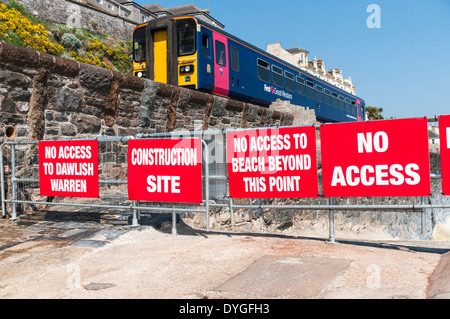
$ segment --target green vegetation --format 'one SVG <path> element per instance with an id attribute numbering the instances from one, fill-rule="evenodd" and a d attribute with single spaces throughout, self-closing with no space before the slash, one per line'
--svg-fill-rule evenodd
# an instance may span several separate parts
<path id="1" fill-rule="evenodd" d="M 48 22 L 37 18 L 32 15 L 22 6 L 13 0 L 6 5 L 0 0 L 0 40 L 17 46 L 26 47 L 38 51 L 60 56 L 81 62 L 91 64 L 111 70 L 116 70 L 125 73 L 131 73 L 132 67 L 132 41 L 124 41 L 109 37 L 106 33 L 100 36 L 92 34 L 86 30 Z"/>
<path id="2" fill-rule="evenodd" d="M 384 119 L 383 115 L 380 114 L 384 111 L 382 110 L 384 109 L 371 106 L 367 106 L 366 109 L 366 111 L 368 115 L 368 119 L 371 120 L 379 120 Z"/>

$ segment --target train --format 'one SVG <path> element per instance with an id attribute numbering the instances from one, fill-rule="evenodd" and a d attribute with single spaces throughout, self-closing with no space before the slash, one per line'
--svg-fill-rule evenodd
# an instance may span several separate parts
<path id="1" fill-rule="evenodd" d="M 353 122 L 365 120 L 365 101 L 358 97 L 309 73 L 214 26 L 191 16 L 171 16 L 152 20 L 136 27 L 133 32 L 133 75 L 150 79 L 155 81 L 210 93 L 266 107 L 278 99 L 288 101 L 292 104 L 315 110 L 317 120 L 321 122 Z"/>

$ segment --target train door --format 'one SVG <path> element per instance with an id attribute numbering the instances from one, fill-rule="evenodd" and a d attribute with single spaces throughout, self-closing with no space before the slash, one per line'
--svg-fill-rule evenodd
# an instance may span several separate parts
<path id="1" fill-rule="evenodd" d="M 362 121 L 363 119 L 363 114 L 361 114 L 361 103 L 359 99 L 356 99 L 356 103 L 357 117 L 357 121 Z"/>
<path id="2" fill-rule="evenodd" d="M 226 37 L 215 32 L 213 32 L 214 52 L 214 89 L 213 93 L 218 94 L 223 96 L 227 96 L 229 91 L 229 74 L 228 51 L 228 42 Z"/>
<path id="3" fill-rule="evenodd" d="M 154 79 L 156 82 L 167 83 L 168 78 L 167 75 L 167 43 L 168 37 L 167 33 L 167 29 L 162 29 L 164 30 L 159 30 L 155 31 L 153 36 L 154 50 Z"/>

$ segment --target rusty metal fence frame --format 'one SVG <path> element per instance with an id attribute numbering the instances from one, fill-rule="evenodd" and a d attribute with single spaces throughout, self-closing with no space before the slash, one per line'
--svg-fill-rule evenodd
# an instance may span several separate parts
<path id="1" fill-rule="evenodd" d="M 168 207 L 169 203 L 155 205 L 155 203 L 147 204 L 141 202 L 133 201 L 127 205 L 86 204 L 66 202 L 43 202 L 17 199 L 17 185 L 24 182 L 39 183 L 39 178 L 22 178 L 16 176 L 16 148 L 25 145 L 36 145 L 40 141 L 20 141 L 8 140 L 0 146 L 1 195 L 3 216 L 6 217 L 6 203 L 10 203 L 12 207 L 11 220 L 17 219 L 17 204 L 42 205 L 52 205 L 123 210 L 132 212 L 132 227 L 139 227 L 140 211 L 172 211 L 172 234 L 177 235 L 176 222 L 176 214 L 183 212 L 206 213 L 206 232 L 210 229 L 210 207 L 229 208 L 230 212 L 232 230 L 235 231 L 234 216 L 234 209 L 279 209 L 308 210 L 329 211 L 329 237 L 326 243 L 336 243 L 334 225 L 335 211 L 380 211 L 391 212 L 395 211 L 418 212 L 422 213 L 422 228 L 424 232 L 424 209 L 449 209 L 450 205 L 426 204 L 426 197 L 421 197 L 420 203 L 398 205 L 386 204 L 388 205 L 368 204 L 344 205 L 334 204 L 334 199 L 330 197 L 326 198 L 327 204 L 309 205 L 274 205 L 254 204 L 246 205 L 234 203 L 233 199 L 229 197 L 228 175 L 226 161 L 226 132 L 252 129 L 240 129 L 226 130 L 193 131 L 180 131 L 168 133 L 139 134 L 135 137 L 131 136 L 117 137 L 103 137 L 88 139 L 69 139 L 57 141 L 94 140 L 101 142 L 127 142 L 131 139 L 191 138 L 200 138 L 203 146 L 202 153 L 204 171 L 203 176 L 205 190 L 203 203 L 195 206 L 176 206 Z M 209 155 L 210 147 L 207 142 L 213 136 L 221 136 L 223 142 L 224 168 L 224 175 L 210 175 L 210 164 L 208 155 L 205 162 L 205 153 Z M 4 150 L 7 146 L 11 148 L 11 175 L 10 179 L 11 191 L 11 199 L 6 199 L 5 188 L 7 181 L 5 175 L 5 166 L 3 162 Z M 210 203 L 210 181 L 219 181 L 225 189 L 224 200 L 229 203 Z M 98 184 L 127 184 L 127 180 L 116 180 L 100 179 Z M 440 174 L 431 174 L 431 179 L 441 179 Z M 435 122 L 436 118 L 429 118 L 429 122 Z M 267 127 L 268 130 L 277 128 Z M 316 125 L 316 130 L 321 126 Z"/>

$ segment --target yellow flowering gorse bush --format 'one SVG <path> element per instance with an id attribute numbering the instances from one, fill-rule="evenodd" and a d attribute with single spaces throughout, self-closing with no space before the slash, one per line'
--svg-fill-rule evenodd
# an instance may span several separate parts
<path id="1" fill-rule="evenodd" d="M 126 52 L 131 50 L 131 43 L 122 42 L 116 43 L 113 39 L 102 42 L 98 36 L 94 36 L 85 30 L 73 28 L 69 28 L 63 25 L 57 25 L 49 24 L 48 27 L 53 31 L 51 35 L 41 23 L 47 24 L 41 20 L 33 18 L 22 6 L 11 0 L 9 5 L 5 5 L 0 1 L 0 41 L 7 42 L 17 46 L 26 47 L 39 51 L 57 55 L 61 55 L 83 63 L 91 64 L 111 70 L 117 69 L 117 70 L 128 73 L 132 67 L 131 53 Z M 79 42 L 79 47 L 85 42 L 85 48 L 76 48 L 67 41 L 63 40 L 65 34 L 70 34 L 72 38 Z M 107 34 L 102 36 L 106 38 Z"/>
<path id="2" fill-rule="evenodd" d="M 0 6 L 0 37 L 3 41 L 27 47 L 42 52 L 47 52 L 53 54 L 60 54 L 65 50 L 62 46 L 56 43 L 50 41 L 48 32 L 47 32 L 42 24 L 35 24 L 27 18 L 23 16 L 20 12 L 13 8 L 9 9 L 6 5 L 1 3 Z"/>

